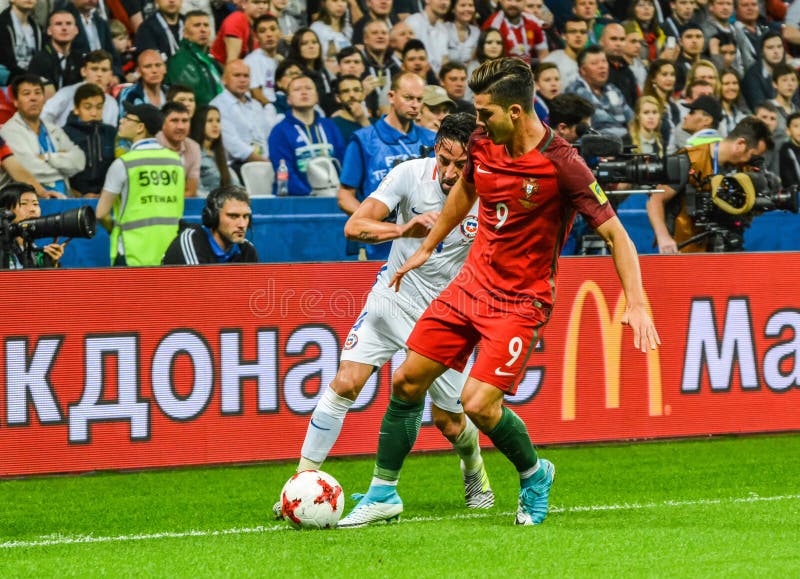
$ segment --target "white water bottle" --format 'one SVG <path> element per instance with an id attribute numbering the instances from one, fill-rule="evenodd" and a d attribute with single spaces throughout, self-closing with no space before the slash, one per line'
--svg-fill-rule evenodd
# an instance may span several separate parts
<path id="1" fill-rule="evenodd" d="M 286 196 L 289 194 L 288 187 L 288 182 L 289 178 L 288 167 L 285 160 L 281 158 L 276 175 L 276 192 L 277 196 Z"/>

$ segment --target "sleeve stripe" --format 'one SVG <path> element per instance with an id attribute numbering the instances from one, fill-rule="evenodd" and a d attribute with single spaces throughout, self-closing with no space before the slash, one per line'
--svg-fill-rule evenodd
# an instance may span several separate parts
<path id="1" fill-rule="evenodd" d="M 195 230 L 191 229 L 185 229 L 180 235 L 180 243 L 182 251 L 183 252 L 186 264 L 191 265 L 195 265 L 199 264 L 199 260 L 198 260 L 192 239 Z"/>

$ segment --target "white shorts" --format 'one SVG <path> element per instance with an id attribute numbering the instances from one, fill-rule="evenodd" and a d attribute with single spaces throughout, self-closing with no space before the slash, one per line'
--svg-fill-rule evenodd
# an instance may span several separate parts
<path id="1" fill-rule="evenodd" d="M 416 319 L 398 306 L 392 299 L 373 290 L 369 295 L 362 311 L 351 329 L 341 354 L 341 360 L 356 362 L 380 368 L 397 352 L 406 349 L 406 341 L 416 323 Z M 436 406 L 443 410 L 454 413 L 462 413 L 461 394 L 467 375 L 448 368 L 440 377 L 436 379 L 429 390 L 430 398 Z"/>

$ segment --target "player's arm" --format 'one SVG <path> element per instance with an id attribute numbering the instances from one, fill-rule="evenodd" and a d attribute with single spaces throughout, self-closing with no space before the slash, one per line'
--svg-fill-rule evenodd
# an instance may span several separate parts
<path id="1" fill-rule="evenodd" d="M 616 269 L 622 285 L 626 300 L 626 310 L 622 318 L 622 323 L 630 326 L 633 330 L 634 346 L 646 353 L 648 346 L 654 350 L 661 342 L 652 320 L 648 314 L 645 302 L 641 272 L 635 246 L 617 216 L 613 216 L 596 228 L 597 233 L 603 238 L 608 245 L 612 255 Z"/>
<path id="2" fill-rule="evenodd" d="M 344 231 L 345 235 L 349 240 L 372 244 L 376 244 L 396 239 L 400 237 L 423 237 L 427 235 L 435 223 L 439 215 L 437 211 L 427 212 L 416 216 L 406 224 L 396 224 L 383 221 L 390 215 L 390 208 L 381 201 L 370 197 L 365 200 L 347 221 Z"/>
<path id="3" fill-rule="evenodd" d="M 475 185 L 466 181 L 462 176 L 447 195 L 447 199 L 439 217 L 429 234 L 425 237 L 420 247 L 395 273 L 391 280 L 389 285 L 399 291 L 400 284 L 404 275 L 410 271 L 419 267 L 425 263 L 439 243 L 443 241 L 446 237 L 466 216 L 474 204 L 477 197 Z"/>
<path id="4" fill-rule="evenodd" d="M 661 254 L 678 254 L 677 244 L 670 234 L 666 224 L 665 209 L 667 202 L 673 198 L 676 194 L 675 190 L 666 185 L 662 185 L 657 188 L 663 190 L 663 192 L 656 192 L 651 194 L 646 205 L 647 212 L 650 223 L 656 237 L 656 243 Z"/>

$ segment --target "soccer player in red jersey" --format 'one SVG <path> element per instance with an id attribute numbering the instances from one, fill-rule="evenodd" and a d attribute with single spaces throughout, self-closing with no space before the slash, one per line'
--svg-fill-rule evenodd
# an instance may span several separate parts
<path id="1" fill-rule="evenodd" d="M 661 344 L 658 334 L 645 308 L 641 276 L 636 249 L 600 187 L 575 149 L 540 122 L 533 111 L 534 82 L 529 66 L 517 58 L 505 58 L 486 62 L 473 73 L 469 85 L 474 93 L 479 128 L 470 140 L 467 165 L 450 193 L 438 221 L 418 249 L 395 274 L 390 283 L 398 288 L 405 274 L 425 263 L 441 240 L 463 219 L 477 198 L 480 202 L 478 234 L 461 272 L 421 316 L 408 340 L 408 357 L 394 375 L 391 400 L 381 425 L 376 467 L 368 493 L 339 525 L 343 527 L 359 526 L 398 515 L 397 479 L 404 459 L 416 440 L 426 392 L 432 381 L 449 367 L 462 371 L 475 345 L 481 348 L 462 393 L 464 411 L 476 425 L 515 466 L 522 481 L 515 524 L 536 525 L 547 516 L 549 493 L 554 476 L 553 464 L 538 457 L 523 421 L 502 403 L 504 393 L 514 393 L 519 378 L 547 320 L 554 302 L 558 257 L 567 238 L 575 214 L 578 210 L 609 246 L 625 294 L 626 310 L 621 321 L 632 328 L 634 346 L 644 352 Z"/>

